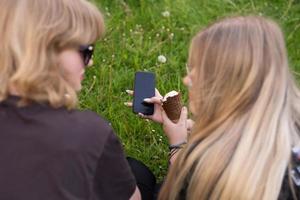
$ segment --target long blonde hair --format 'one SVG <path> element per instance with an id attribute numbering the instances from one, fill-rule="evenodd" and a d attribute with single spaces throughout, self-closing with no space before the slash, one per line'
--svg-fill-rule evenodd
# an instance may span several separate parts
<path id="1" fill-rule="evenodd" d="M 6 99 L 9 94 L 9 89 L 12 85 L 16 87 L 19 94 L 24 100 L 33 100 L 39 102 L 49 102 L 53 107 L 66 106 L 71 109 L 76 105 L 77 99 L 76 92 L 63 73 L 57 62 L 57 57 L 60 51 L 66 48 L 75 48 L 85 44 L 90 44 L 99 39 L 104 30 L 103 17 L 97 8 L 86 0 L 0 0 L 0 36 L 1 40 L 0 45 L 0 101 Z"/>
<path id="2" fill-rule="evenodd" d="M 238 200 L 253 199 L 274 200 L 278 198 L 284 176 L 289 165 L 292 145 L 299 145 L 299 131 L 296 126 L 300 121 L 299 91 L 289 71 L 286 49 L 282 32 L 276 23 L 271 20 L 254 16 L 226 18 L 213 24 L 197 34 L 192 41 L 189 58 L 189 66 L 195 70 L 195 81 L 191 89 L 195 95 L 195 125 L 189 139 L 187 147 L 180 152 L 177 159 L 171 168 L 163 188 L 160 194 L 160 199 L 174 200 L 183 197 L 187 199 L 209 199 Z"/>

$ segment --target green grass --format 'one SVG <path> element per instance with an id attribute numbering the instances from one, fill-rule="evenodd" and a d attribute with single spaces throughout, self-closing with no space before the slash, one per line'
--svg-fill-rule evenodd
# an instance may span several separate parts
<path id="1" fill-rule="evenodd" d="M 188 49 L 191 37 L 203 27 L 216 20 L 225 16 L 255 14 L 271 17 L 281 25 L 285 33 L 291 69 L 296 73 L 300 72 L 300 0 L 293 0 L 177 0 L 94 0 L 105 16 L 106 26 L 106 34 L 102 41 L 98 43 L 94 60 L 95 66 L 87 71 L 87 77 L 84 82 L 84 86 L 80 96 L 80 106 L 84 109 L 90 109 L 100 114 L 111 122 L 115 131 L 120 138 L 125 148 L 127 154 L 143 161 L 152 169 L 160 180 L 165 174 L 167 166 L 167 142 L 160 126 L 151 122 L 140 119 L 132 113 L 130 109 L 124 106 L 123 102 L 129 101 L 130 97 L 124 91 L 133 87 L 134 72 L 139 71 L 151 71 L 156 73 L 157 81 L 157 88 L 164 94 L 173 89 L 182 91 L 186 103 L 187 92 L 182 83 L 181 78 L 185 73 L 185 64 L 187 59 Z M 167 57 L 167 62 L 159 65 L 157 58 L 160 54 Z M 161 16 L 164 11 L 170 11 L 170 17 Z"/>

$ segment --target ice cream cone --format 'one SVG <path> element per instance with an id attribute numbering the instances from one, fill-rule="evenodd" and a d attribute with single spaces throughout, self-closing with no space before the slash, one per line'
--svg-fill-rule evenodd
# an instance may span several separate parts
<path id="1" fill-rule="evenodd" d="M 181 98 L 181 94 L 175 91 L 171 91 L 166 95 L 165 96 L 163 100 L 163 108 L 167 115 L 169 119 L 176 123 L 177 123 L 180 117 L 182 106 Z"/>

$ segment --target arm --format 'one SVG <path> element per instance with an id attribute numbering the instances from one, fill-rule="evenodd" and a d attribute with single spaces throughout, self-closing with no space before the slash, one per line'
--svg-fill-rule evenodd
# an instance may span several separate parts
<path id="1" fill-rule="evenodd" d="M 132 197 L 138 197 L 139 192 L 135 190 L 137 190 L 136 183 L 135 179 L 128 162 L 125 157 L 122 146 L 117 137 L 111 130 L 103 150 L 102 154 L 98 160 L 98 164 L 95 176 L 95 182 L 94 186 L 98 196 L 102 199 L 117 199 L 121 197 L 124 199 L 129 199 Z"/>
<path id="2" fill-rule="evenodd" d="M 187 113 L 188 115 L 187 108 L 185 107 L 183 107 L 181 111 L 181 114 L 179 119 L 177 123 L 172 122 L 167 116 L 167 115 L 163 109 L 162 112 L 162 117 L 163 125 L 163 129 L 168 139 L 170 147 L 172 145 L 177 145 L 187 141 L 188 129 L 190 129 L 189 124 L 190 123 L 187 118 Z M 177 149 L 177 150 L 170 158 L 170 164 L 174 163 L 180 150 L 181 149 Z"/>
<path id="3" fill-rule="evenodd" d="M 187 140 L 187 136 L 191 129 L 194 123 L 192 119 L 187 119 L 187 109 L 184 107 L 181 113 L 180 119 L 176 124 L 171 121 L 167 116 L 162 107 L 162 96 L 156 88 L 155 92 L 155 96 L 154 97 L 145 99 L 144 101 L 148 103 L 153 103 L 154 105 L 154 114 L 152 115 L 146 116 L 148 115 L 139 114 L 140 117 L 147 119 L 149 119 L 155 122 L 162 124 L 165 133 L 168 138 L 169 142 L 169 145 L 172 145 L 182 143 L 182 142 Z M 176 160 L 177 154 L 176 156 L 177 153 L 170 158 L 170 163 L 172 163 Z M 129 90 L 125 91 L 130 95 L 133 95 L 133 91 Z M 126 102 L 125 105 L 130 106 L 132 106 L 132 102 Z"/>

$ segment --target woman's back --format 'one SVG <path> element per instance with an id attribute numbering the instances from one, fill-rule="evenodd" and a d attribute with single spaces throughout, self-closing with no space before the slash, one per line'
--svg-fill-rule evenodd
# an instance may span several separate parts
<path id="1" fill-rule="evenodd" d="M 62 107 L 55 109 L 45 104 L 32 103 L 25 107 L 17 107 L 18 97 L 10 97 L 0 104 L 0 161 L 1 165 L 0 176 L 0 195 L 1 199 L 22 199 L 25 197 L 32 200 L 37 199 L 106 199 L 110 197 L 130 196 L 133 192 L 135 188 L 135 182 L 124 158 L 121 146 L 108 123 L 94 113 L 87 111 L 68 110 Z M 123 182 L 132 183 L 124 187 L 121 183 Z M 117 166 L 118 171 L 112 166 Z M 112 158 L 108 155 L 116 155 Z M 116 177 L 119 179 L 110 180 Z"/>

